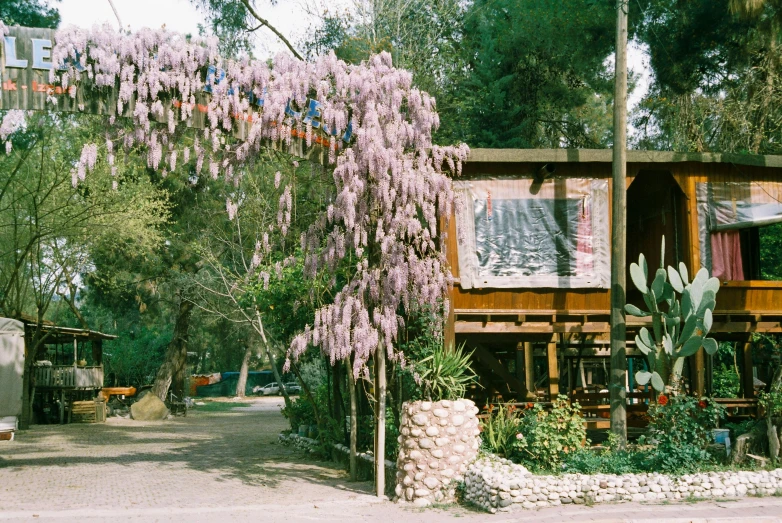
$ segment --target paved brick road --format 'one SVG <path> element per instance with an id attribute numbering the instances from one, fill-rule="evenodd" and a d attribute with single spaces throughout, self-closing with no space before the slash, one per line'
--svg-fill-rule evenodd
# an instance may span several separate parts
<path id="1" fill-rule="evenodd" d="M 101 425 L 38 426 L 18 436 L 15 442 L 0 442 L 0 523 L 9 520 L 107 521 L 258 521 L 283 522 L 314 521 L 397 522 L 482 521 L 492 522 L 529 521 L 557 523 L 565 521 L 667 521 L 671 522 L 728 521 L 782 521 L 782 498 L 752 498 L 736 502 L 659 505 L 624 504 L 593 507 L 559 507 L 530 512 L 490 515 L 457 507 L 441 510 L 419 511 L 377 501 L 371 494 L 371 483 L 348 483 L 346 474 L 329 463 L 316 462 L 294 450 L 277 444 L 277 435 L 287 424 L 279 413 L 278 398 L 256 399 L 253 407 L 213 413 L 191 411 L 188 417 L 159 423 L 144 423 L 114 418 Z"/>

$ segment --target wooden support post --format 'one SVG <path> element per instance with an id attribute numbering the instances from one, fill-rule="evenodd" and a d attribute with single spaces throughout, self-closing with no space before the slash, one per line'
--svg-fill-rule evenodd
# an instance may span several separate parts
<path id="1" fill-rule="evenodd" d="M 705 387 L 705 354 L 704 349 L 700 348 L 694 356 L 695 376 L 694 391 L 696 396 L 700 397 L 704 395 Z"/>
<path id="2" fill-rule="evenodd" d="M 446 321 L 444 327 L 443 336 L 444 334 L 444 349 L 449 350 L 456 347 L 455 340 L 455 319 L 453 295 L 455 291 L 451 290 L 451 297 L 448 308 Z"/>
<path id="3" fill-rule="evenodd" d="M 524 358 L 525 380 L 526 388 L 528 397 L 536 398 L 537 394 L 535 385 L 534 370 L 534 361 L 533 344 L 530 342 L 524 342 Z"/>
<path id="4" fill-rule="evenodd" d="M 385 349 L 382 343 L 378 347 L 376 353 L 376 421 L 375 475 L 376 496 L 382 498 L 385 494 L 385 446 L 386 402 L 386 364 Z"/>
<path id="5" fill-rule="evenodd" d="M 549 396 L 551 401 L 555 400 L 559 394 L 559 374 L 557 354 L 557 337 L 555 334 L 547 345 L 547 354 L 549 383 Z"/>
<path id="6" fill-rule="evenodd" d="M 626 202 L 627 194 L 626 187 L 627 67 L 627 49 L 628 27 L 627 17 L 629 8 L 629 0 L 616 0 L 617 22 L 616 26 L 615 67 L 615 87 L 613 120 L 612 191 L 611 225 L 611 377 L 609 386 L 611 431 L 618 439 L 619 449 L 625 449 L 627 442 L 626 403 L 626 321 L 624 308 L 626 301 L 626 223 L 627 217 Z"/>
<path id="7" fill-rule="evenodd" d="M 525 382 L 524 353 L 524 344 L 520 342 L 517 345 L 515 356 L 515 363 L 516 377 L 518 381 L 523 383 Z M 517 399 L 521 401 L 525 400 L 527 395 L 527 391 L 525 386 L 525 389 L 517 391 Z"/>
<path id="8" fill-rule="evenodd" d="M 743 361 L 742 370 L 742 385 L 744 392 L 744 398 L 754 398 L 754 378 L 752 354 L 752 346 L 751 337 L 748 337 L 743 346 L 742 363 Z"/>
<path id="9" fill-rule="evenodd" d="M 65 391 L 63 388 L 60 392 L 60 399 L 59 412 L 60 424 L 65 424 Z"/>

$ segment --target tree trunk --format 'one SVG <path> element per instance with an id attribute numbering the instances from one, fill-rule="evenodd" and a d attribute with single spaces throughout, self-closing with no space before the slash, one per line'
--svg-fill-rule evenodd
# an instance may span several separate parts
<path id="1" fill-rule="evenodd" d="M 341 368 L 342 368 L 340 363 L 333 366 L 333 396 L 334 406 L 333 415 L 334 419 L 338 421 L 342 436 L 344 438 L 346 434 L 345 417 L 344 413 L 341 386 L 343 379 Z M 343 438 L 342 443 L 346 442 Z"/>
<path id="2" fill-rule="evenodd" d="M 378 347 L 376 355 L 377 364 L 376 371 L 376 403 L 377 407 L 376 426 L 376 442 L 375 463 L 376 485 L 376 493 L 377 497 L 383 497 L 385 494 L 385 433 L 386 411 L 386 363 L 385 350 L 382 343 Z"/>
<path id="3" fill-rule="evenodd" d="M 349 459 L 350 481 L 357 481 L 357 451 L 358 419 L 357 410 L 358 408 L 357 401 L 356 380 L 352 369 L 350 365 L 350 361 L 348 358 L 345 362 L 348 376 L 350 403 L 350 450 Z"/>
<path id="4" fill-rule="evenodd" d="M 739 436 L 736 440 L 731 453 L 731 462 L 734 464 L 739 464 L 745 461 L 748 453 L 753 442 L 753 436 L 750 432 Z"/>
<path id="5" fill-rule="evenodd" d="M 767 435 L 769 442 L 769 455 L 773 464 L 776 464 L 778 460 L 780 451 L 780 446 L 779 429 L 774 423 L 771 416 L 769 414 L 766 420 L 767 426 Z"/>
<path id="6" fill-rule="evenodd" d="M 248 342 L 242 362 L 238 379 L 236 391 L 236 397 L 243 398 L 245 397 L 245 392 L 248 374 L 249 361 L 252 354 L 252 350 L 250 345 Z"/>
<path id="7" fill-rule="evenodd" d="M 178 383 L 183 376 L 187 358 L 187 343 L 190 319 L 192 314 L 193 306 L 192 302 L 182 299 L 179 304 L 179 308 L 172 338 L 168 346 L 165 360 L 158 371 L 152 389 L 152 393 L 165 402 L 169 387 L 173 386 L 174 390 L 180 393 L 183 388 L 183 383 Z"/>
<path id="8" fill-rule="evenodd" d="M 260 313 L 256 309 L 257 327 L 255 324 L 254 326 L 261 337 L 265 353 L 268 359 L 277 383 L 278 383 L 285 402 L 286 409 L 291 410 L 292 404 L 288 393 L 285 387 L 278 369 L 274 358 L 265 335 L 265 331 L 263 327 L 262 319 Z"/>

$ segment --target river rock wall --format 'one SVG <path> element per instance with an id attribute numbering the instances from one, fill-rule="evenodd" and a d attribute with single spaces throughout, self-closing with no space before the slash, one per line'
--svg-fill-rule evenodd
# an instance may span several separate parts
<path id="1" fill-rule="evenodd" d="M 461 399 L 452 401 L 444 400 L 436 402 L 424 401 L 408 402 L 403 405 L 400 430 L 395 493 L 399 502 L 408 502 L 418 506 L 427 506 L 435 502 L 450 502 L 455 500 L 456 485 L 462 481 L 468 465 L 476 457 L 480 444 L 478 421 L 477 417 L 478 409 L 471 400 Z"/>
<path id="2" fill-rule="evenodd" d="M 508 511 L 514 506 L 530 509 L 568 504 L 589 504 L 628 501 L 643 501 L 718 498 L 738 498 L 748 496 L 773 496 L 782 494 L 782 469 L 773 470 L 704 472 L 679 476 L 672 476 L 656 473 L 639 473 L 618 475 L 606 474 L 567 474 L 556 476 L 532 475 L 522 466 L 496 456 L 487 455 L 471 463 L 465 475 L 465 501 L 483 508 L 492 513 Z"/>

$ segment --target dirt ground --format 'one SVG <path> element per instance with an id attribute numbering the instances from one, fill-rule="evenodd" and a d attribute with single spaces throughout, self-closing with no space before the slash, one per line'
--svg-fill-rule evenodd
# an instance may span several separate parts
<path id="1" fill-rule="evenodd" d="M 331 462 L 320 462 L 292 448 L 279 445 L 276 437 L 288 424 L 280 413 L 281 397 L 247 399 L 251 405 L 231 409 L 197 408 L 189 411 L 187 417 L 153 423 L 111 417 L 106 423 L 39 426 L 18 434 L 14 442 L 0 442 L 0 520 L 111 521 L 265 521 L 432 522 L 457 520 L 502 522 L 513 521 L 563 522 L 567 521 L 782 521 L 782 498 L 751 498 L 743 501 L 666 505 L 636 504 L 566 507 L 491 515 L 461 507 L 443 507 L 424 511 L 401 506 L 373 497 L 371 482 L 349 483 L 347 473 Z"/>

